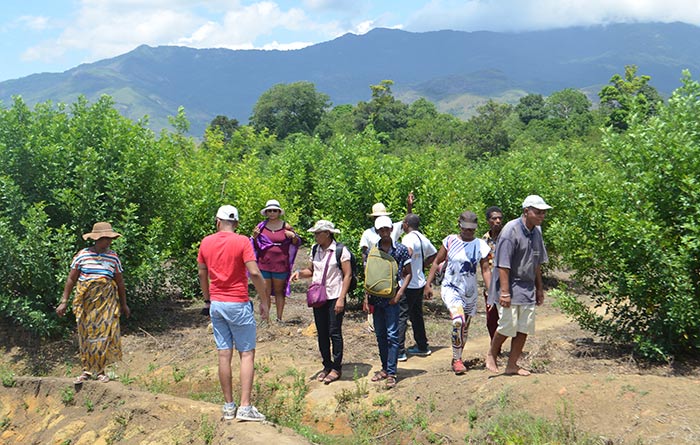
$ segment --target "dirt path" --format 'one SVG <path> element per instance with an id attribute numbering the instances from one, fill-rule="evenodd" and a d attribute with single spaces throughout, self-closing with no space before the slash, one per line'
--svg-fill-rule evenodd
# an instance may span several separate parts
<path id="1" fill-rule="evenodd" d="M 409 417 L 419 414 L 444 443 L 462 443 L 470 430 L 469 421 L 484 422 L 501 411 L 523 411 L 555 421 L 573 422 L 579 430 L 602 436 L 612 444 L 700 444 L 700 373 L 697 367 L 640 367 L 629 354 L 610 348 L 573 325 L 549 303 L 538 309 L 537 333 L 528 340 L 521 364 L 535 371 L 529 378 L 495 375 L 484 370 L 483 359 L 489 343 L 482 311 L 471 325 L 464 355 L 469 371 L 460 377 L 451 373 L 450 321 L 438 301 L 426 305 L 427 329 L 433 353 L 430 357 L 411 357 L 399 366 L 399 385 L 391 391 L 368 379 L 380 367 L 374 334 L 366 330 L 365 315 L 350 309 L 344 322 L 345 360 L 343 379 L 327 386 L 312 379 L 321 368 L 315 336 L 306 329 L 312 322 L 312 312 L 305 306 L 300 293 L 289 299 L 285 312 L 289 325 L 260 329 L 256 361 L 256 382 L 261 390 L 289 379 L 291 374 L 300 373 L 308 390 L 303 400 L 303 423 L 312 429 L 340 437 L 352 437 L 353 413 L 375 410 L 388 400 L 397 412 Z M 215 352 L 207 319 L 198 315 L 199 307 L 167 306 L 157 309 L 152 324 L 132 324 L 123 337 L 124 359 L 114 367 L 115 380 L 105 385 L 91 381 L 67 403 L 64 399 L 76 369 L 75 343 L 71 341 L 42 345 L 5 344 L 0 364 L 22 375 L 15 388 L 0 388 L 0 444 L 94 444 L 108 443 L 153 445 L 181 443 L 205 444 L 309 443 L 293 431 L 268 424 L 225 422 L 221 421 Z M 390 431 L 377 435 L 376 443 L 398 443 L 397 436 Z M 413 344 L 410 332 L 406 344 Z"/>

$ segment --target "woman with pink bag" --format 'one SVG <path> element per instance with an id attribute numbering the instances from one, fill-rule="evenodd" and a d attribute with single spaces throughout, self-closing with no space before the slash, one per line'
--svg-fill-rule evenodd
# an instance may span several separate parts
<path id="1" fill-rule="evenodd" d="M 300 278 L 312 278 L 312 283 L 307 301 L 312 304 L 309 299 L 314 295 L 325 293 L 326 302 L 318 301 L 313 302 L 314 319 L 318 337 L 318 343 L 323 363 L 323 369 L 317 376 L 317 381 L 329 384 L 339 379 L 342 374 L 343 342 L 342 331 L 342 324 L 346 298 L 352 277 L 351 262 L 351 255 L 348 249 L 335 241 L 334 235 L 340 232 L 331 221 L 320 220 L 308 231 L 314 233 L 316 243 L 312 248 L 312 266 L 293 273 L 291 278 L 294 282 Z M 343 249 L 339 256 L 335 253 L 337 249 Z"/>

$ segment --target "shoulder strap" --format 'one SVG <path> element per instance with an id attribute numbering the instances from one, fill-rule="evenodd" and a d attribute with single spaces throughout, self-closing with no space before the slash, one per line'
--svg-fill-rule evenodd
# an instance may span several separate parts
<path id="1" fill-rule="evenodd" d="M 326 254 L 327 258 L 328 257 L 326 261 L 322 279 L 321 285 L 325 287 L 326 281 L 326 277 L 330 261 L 331 257 L 331 255 Z"/>
<path id="2" fill-rule="evenodd" d="M 344 247 L 345 248 L 344 244 L 337 242 L 336 243 L 335 255 L 336 257 L 337 267 L 342 271 L 341 258 Z"/>

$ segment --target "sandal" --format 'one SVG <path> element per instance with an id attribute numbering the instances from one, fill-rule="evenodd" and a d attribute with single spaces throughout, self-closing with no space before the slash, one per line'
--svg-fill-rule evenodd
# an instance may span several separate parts
<path id="1" fill-rule="evenodd" d="M 389 375 L 387 378 L 386 383 L 386 387 L 387 389 L 391 389 L 395 387 L 397 383 L 397 381 L 396 376 L 392 375 Z"/>
<path id="2" fill-rule="evenodd" d="M 92 376 L 92 374 L 86 371 L 82 371 L 84 372 L 74 380 L 74 385 L 79 385 L 86 381 L 88 381 Z"/>
<path id="3" fill-rule="evenodd" d="M 382 380 L 387 379 L 388 375 L 385 370 L 381 370 L 381 371 L 376 372 L 372 378 L 371 379 L 372 382 L 377 382 Z"/>
<path id="4" fill-rule="evenodd" d="M 330 370 L 325 370 L 325 369 L 323 370 L 317 374 L 316 380 L 319 382 L 323 382 L 327 376 L 329 374 Z"/>
<path id="5" fill-rule="evenodd" d="M 110 381 L 110 378 L 105 374 L 99 374 L 96 379 L 102 383 L 106 383 Z"/>
<path id="6" fill-rule="evenodd" d="M 335 381 L 340 379 L 341 375 L 342 375 L 340 371 L 336 370 L 331 370 L 325 378 L 323 379 L 323 383 L 327 385 Z"/>

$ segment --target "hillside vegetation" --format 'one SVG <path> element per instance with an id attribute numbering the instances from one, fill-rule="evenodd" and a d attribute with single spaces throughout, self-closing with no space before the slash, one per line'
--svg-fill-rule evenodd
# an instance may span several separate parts
<path id="1" fill-rule="evenodd" d="M 109 220 L 123 236 L 113 244 L 123 260 L 130 304 L 137 309 L 177 294 L 187 299 L 196 296 L 196 253 L 200 239 L 213 230 L 213 215 L 221 203 L 233 203 L 241 212 L 241 233 L 250 233 L 260 218 L 258 211 L 269 198 L 279 199 L 289 222 L 303 234 L 319 217 L 331 220 L 342 230 L 341 240 L 353 247 L 369 221 L 365 214 L 379 200 L 401 219 L 406 195 L 411 191 L 418 197 L 413 210 L 421 216 L 424 232 L 436 243 L 453 230 L 458 215 L 467 208 L 482 214 L 487 206 L 500 205 L 509 219 L 518 215 L 523 197 L 537 192 L 554 206 L 543 228 L 554 266 L 575 270 L 576 283 L 592 295 L 598 310 L 594 312 L 563 288 L 558 293 L 561 306 L 585 328 L 613 341 L 631 345 L 640 356 L 666 361 L 697 353 L 700 342 L 700 183 L 700 85 L 685 73 L 682 85 L 665 104 L 634 67 L 628 67 L 600 92 L 602 107 L 594 111 L 583 93 L 566 88 L 547 97 L 527 95 L 514 106 L 488 102 L 467 122 L 439 112 L 431 102 L 420 100 L 408 105 L 393 97 L 391 80 L 371 86 L 372 100 L 328 110 L 311 83 L 289 85 L 306 91 L 323 113 L 313 126 L 285 102 L 286 87 L 257 101 L 255 126 L 242 126 L 223 117 L 208 129 L 202 143 L 187 135 L 189 124 L 184 109 L 169 119 L 173 129 L 156 135 L 141 122 L 134 122 L 120 115 L 107 95 L 92 103 L 83 98 L 69 105 L 43 103 L 31 109 L 20 99 L 0 111 L 0 314 L 6 321 L 44 337 L 62 335 L 74 320 L 58 319 L 52 311 L 60 295 L 72 255 L 83 245 L 80 236 L 99 220 Z M 263 114 L 267 106 L 278 111 Z"/>

